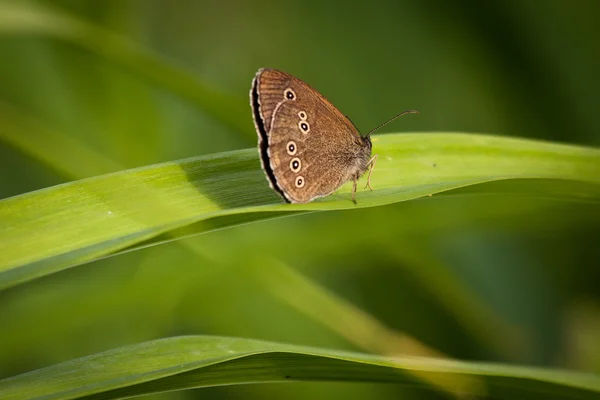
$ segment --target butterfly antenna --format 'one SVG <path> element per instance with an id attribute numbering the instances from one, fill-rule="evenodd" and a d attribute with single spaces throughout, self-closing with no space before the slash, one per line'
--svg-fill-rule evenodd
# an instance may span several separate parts
<path id="1" fill-rule="evenodd" d="M 418 114 L 419 112 L 415 110 L 408 110 L 400 113 L 396 115 L 387 121 L 373 129 L 366 135 L 366 137 L 370 137 L 371 133 L 372 133 L 379 129 L 383 127 L 400 117 L 407 114 Z"/>

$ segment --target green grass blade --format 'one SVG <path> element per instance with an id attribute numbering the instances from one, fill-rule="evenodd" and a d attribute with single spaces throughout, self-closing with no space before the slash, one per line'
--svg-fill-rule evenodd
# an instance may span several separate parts
<path id="1" fill-rule="evenodd" d="M 463 382 L 458 392 L 469 395 L 490 395 L 494 398 L 511 398 L 522 396 L 525 392 L 533 399 L 565 398 L 592 399 L 600 396 L 600 377 L 588 374 L 549 369 L 413 357 L 385 357 L 245 339 L 203 336 L 188 336 L 158 340 L 120 348 L 44 368 L 0 381 L 0 398 L 8 400 L 25 399 L 102 399 L 128 397 L 151 393 L 202 387 L 263 382 L 305 381 L 318 380 L 364 382 L 384 382 L 414 385 L 430 388 L 421 378 L 425 377 Z"/>
<path id="2" fill-rule="evenodd" d="M 68 183 L 0 201 L 0 290 L 66 268 L 110 255 L 152 240 L 169 232 L 184 236 L 195 233 L 184 227 L 200 223 L 197 233 L 211 230 L 210 225 L 200 221 L 214 220 L 233 215 L 246 215 L 240 221 L 254 219 L 248 214 L 261 213 L 261 220 L 269 212 L 281 213 L 349 209 L 384 205 L 486 182 L 527 179 L 527 185 L 509 186 L 506 190 L 537 196 L 558 196 L 565 199 L 597 202 L 600 198 L 600 150 L 526 140 L 479 135 L 426 133 L 420 134 L 392 134 L 374 138 L 374 151 L 380 155 L 372 180 L 374 191 L 358 191 L 356 205 L 349 200 L 350 184 L 345 185 L 335 194 L 309 204 L 299 205 L 283 204 L 266 183 L 255 149 L 230 152 L 139 168 Z M 503 191 L 503 185 L 495 185 L 494 191 Z M 235 225 L 240 222 L 234 218 L 228 223 Z M 227 222 L 220 221 L 219 228 L 225 227 Z"/>
<path id="3" fill-rule="evenodd" d="M 69 42 L 115 63 L 187 100 L 220 122 L 244 133 L 249 137 L 254 137 L 253 130 L 247 119 L 250 114 L 246 101 L 236 97 L 222 93 L 197 77 L 158 54 L 126 37 L 54 7 L 36 2 L 25 3 L 0 1 L 0 35 L 36 35 L 49 37 Z"/>

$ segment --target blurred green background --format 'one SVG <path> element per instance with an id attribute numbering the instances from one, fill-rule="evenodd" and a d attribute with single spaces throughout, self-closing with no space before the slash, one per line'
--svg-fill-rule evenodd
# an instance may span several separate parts
<path id="1" fill-rule="evenodd" d="M 187 157 L 256 146 L 248 96 L 251 80 L 258 67 L 278 68 L 298 76 L 323 93 L 364 132 L 404 109 L 418 109 L 422 114 L 397 120 L 379 133 L 403 131 L 453 131 L 500 134 L 595 146 L 600 145 L 600 23 L 600 1 L 374 1 L 365 2 L 277 1 L 58 0 L 48 1 L 4 0 L 0 2 L 0 198 L 113 171 Z M 355 211 L 317 213 L 240 226 L 83 265 L 0 293 L 0 378 L 127 344 L 182 334 L 227 335 L 371 352 L 389 351 L 375 333 L 375 326 L 454 358 L 557 367 L 600 373 L 600 209 L 596 204 L 563 202 L 555 199 L 500 195 L 477 195 L 462 193 Z M 267 398 L 436 398 L 431 392 L 392 385 L 333 383 L 288 383 L 214 388 L 155 395 L 157 399 L 229 398 L 234 399 Z M 321 295 L 336 306 L 322 308 Z M 414 345 L 400 346 L 396 350 L 410 352 Z"/>

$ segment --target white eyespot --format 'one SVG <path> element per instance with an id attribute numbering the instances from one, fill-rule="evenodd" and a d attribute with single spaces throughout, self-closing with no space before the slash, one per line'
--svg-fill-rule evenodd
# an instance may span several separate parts
<path id="1" fill-rule="evenodd" d="M 305 183 L 305 181 L 303 177 L 301 176 L 297 176 L 295 180 L 295 185 L 297 188 L 301 188 L 304 187 Z"/>
<path id="2" fill-rule="evenodd" d="M 303 121 L 306 121 L 307 119 L 307 115 L 305 111 L 300 111 L 298 114 L 299 118 Z"/>
<path id="3" fill-rule="evenodd" d="M 301 160 L 297 157 L 296 157 L 291 160 L 289 165 L 291 170 L 296 173 L 300 171 L 301 167 Z"/>
<path id="4" fill-rule="evenodd" d="M 288 100 L 294 100 L 296 99 L 296 95 L 294 91 L 290 88 L 288 88 L 284 90 L 284 98 Z"/>
<path id="5" fill-rule="evenodd" d="M 287 153 L 291 156 L 295 155 L 297 152 L 297 146 L 295 142 L 293 141 L 289 141 L 286 146 Z"/>
<path id="6" fill-rule="evenodd" d="M 306 121 L 300 121 L 298 124 L 299 127 L 301 131 L 305 134 L 309 133 L 310 131 L 310 126 L 308 122 Z"/>

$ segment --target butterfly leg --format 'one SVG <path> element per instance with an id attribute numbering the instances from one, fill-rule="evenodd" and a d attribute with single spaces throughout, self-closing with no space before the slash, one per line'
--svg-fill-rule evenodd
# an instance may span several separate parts
<path id="1" fill-rule="evenodd" d="M 367 187 L 371 190 L 373 190 L 371 186 L 370 181 L 373 169 L 376 163 L 378 156 L 376 153 L 369 161 L 367 165 L 370 166 L 369 172 L 367 180 L 367 185 L 366 183 L 365 190 Z"/>
<path id="2" fill-rule="evenodd" d="M 355 195 L 357 188 L 357 177 L 355 176 L 353 180 L 353 185 L 351 194 L 351 198 L 353 203 L 356 204 Z"/>

